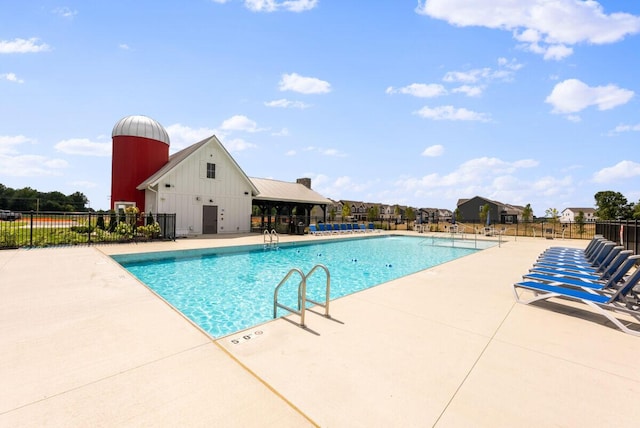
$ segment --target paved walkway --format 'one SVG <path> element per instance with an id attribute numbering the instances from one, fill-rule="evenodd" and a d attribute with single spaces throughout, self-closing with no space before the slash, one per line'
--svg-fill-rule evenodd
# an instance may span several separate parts
<path id="1" fill-rule="evenodd" d="M 307 312 L 307 331 L 281 319 L 214 342 L 114 262 L 107 254 L 257 243 L 263 238 L 252 235 L 222 239 L 183 239 L 176 242 L 90 247 L 0 251 L 0 426 L 85 426 L 366 427 L 539 427 L 543 426 L 588 427 L 636 427 L 640 418 L 640 338 L 623 334 L 592 313 L 553 303 L 538 307 L 515 304 L 510 285 L 525 273 L 539 253 L 552 244 L 583 247 L 587 242 L 517 238 L 500 246 L 331 302 L 332 320 Z M 286 237 L 282 240 L 319 239 L 319 237 Z"/>

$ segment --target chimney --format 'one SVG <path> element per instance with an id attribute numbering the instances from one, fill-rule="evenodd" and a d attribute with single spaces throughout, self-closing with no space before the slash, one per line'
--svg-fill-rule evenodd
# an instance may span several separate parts
<path id="1" fill-rule="evenodd" d="M 298 178 L 296 181 L 296 183 L 301 184 L 310 189 L 311 189 L 311 179 L 309 178 Z"/>

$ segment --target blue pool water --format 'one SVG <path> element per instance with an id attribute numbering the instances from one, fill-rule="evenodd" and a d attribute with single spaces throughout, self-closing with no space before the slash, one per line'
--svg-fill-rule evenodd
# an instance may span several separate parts
<path id="1" fill-rule="evenodd" d="M 214 337 L 221 337 L 273 319 L 273 290 L 291 269 L 299 267 L 306 275 L 317 263 L 329 268 L 331 283 L 331 300 L 476 252 L 473 242 L 464 249 L 458 242 L 416 237 L 384 236 L 322 242 L 288 243 L 275 250 L 266 250 L 261 246 L 252 246 L 117 256 L 113 258 L 172 305 Z M 307 287 L 309 299 L 324 302 L 326 276 L 321 268 L 309 277 Z M 296 307 L 297 286 L 301 277 L 294 275 L 281 288 L 279 300 L 290 307 Z M 279 309 L 278 316 L 288 313 Z"/>

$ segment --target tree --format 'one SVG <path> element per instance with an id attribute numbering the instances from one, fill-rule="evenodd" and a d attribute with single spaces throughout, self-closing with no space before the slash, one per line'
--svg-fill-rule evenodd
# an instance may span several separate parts
<path id="1" fill-rule="evenodd" d="M 68 203 L 72 205 L 76 211 L 85 211 L 89 208 L 85 207 L 90 203 L 88 199 L 83 193 L 79 192 L 74 192 L 67 197 Z"/>
<path id="2" fill-rule="evenodd" d="M 608 191 L 599 191 L 594 196 L 596 203 L 596 216 L 601 220 L 610 220 L 631 218 L 632 205 L 629 205 L 627 200 L 620 192 Z"/>
<path id="3" fill-rule="evenodd" d="M 349 205 L 350 204 L 344 203 L 342 209 L 342 217 L 343 221 L 349 216 L 351 215 L 351 209 Z"/>
<path id="4" fill-rule="evenodd" d="M 332 206 L 329 211 L 329 218 L 332 223 L 335 220 L 336 216 L 336 208 Z"/>
<path id="5" fill-rule="evenodd" d="M 396 204 L 394 207 L 394 215 L 396 218 L 396 224 L 397 224 L 401 214 L 401 210 L 399 206 L 399 205 Z"/>
<path id="6" fill-rule="evenodd" d="M 575 218 L 575 222 L 578 228 L 578 232 L 581 237 L 584 234 L 585 216 L 583 211 L 579 211 Z"/>
<path id="7" fill-rule="evenodd" d="M 96 223 L 96 227 L 101 230 L 105 230 L 105 227 L 104 216 L 102 212 L 101 211 L 98 215 Z"/>
<path id="8" fill-rule="evenodd" d="M 531 206 L 531 204 L 527 204 L 524 208 L 522 212 L 523 221 L 526 223 L 531 222 L 533 215 L 533 210 Z"/>
<path id="9" fill-rule="evenodd" d="M 458 222 L 462 222 L 463 220 L 463 218 L 461 210 L 458 208 L 457 207 L 454 211 L 454 217 L 457 223 Z"/>
<path id="10" fill-rule="evenodd" d="M 480 218 L 481 224 L 485 224 L 486 221 L 488 217 L 490 209 L 490 205 L 488 204 L 486 204 L 481 207 L 479 215 L 480 215 Z"/>
<path id="11" fill-rule="evenodd" d="M 632 218 L 635 219 L 640 220 L 640 201 L 636 204 L 635 204 L 632 215 Z"/>
<path id="12" fill-rule="evenodd" d="M 407 230 L 409 230 L 410 223 L 414 221 L 416 217 L 415 211 L 411 207 L 407 207 L 405 213 L 407 221 Z"/>
<path id="13" fill-rule="evenodd" d="M 368 209 L 367 214 L 367 220 L 371 222 L 372 222 L 378 219 L 379 215 L 379 211 L 378 206 L 374 205 Z"/>
<path id="14" fill-rule="evenodd" d="M 527 235 L 527 231 L 529 226 L 529 224 L 532 220 L 533 216 L 533 210 L 530 203 L 524 207 L 524 208 L 522 212 L 522 216 L 524 224 L 525 232 L 525 236 Z"/>
<path id="15" fill-rule="evenodd" d="M 550 224 L 551 222 L 554 226 L 558 221 L 559 213 L 557 209 L 555 208 L 548 208 L 545 212 L 546 217 L 549 218 Z"/>

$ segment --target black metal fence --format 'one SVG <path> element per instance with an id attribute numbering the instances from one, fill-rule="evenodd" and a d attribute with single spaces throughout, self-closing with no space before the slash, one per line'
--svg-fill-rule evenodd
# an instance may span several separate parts
<path id="1" fill-rule="evenodd" d="M 596 232 L 596 223 L 592 222 L 586 223 L 538 221 L 507 224 L 498 223 L 488 225 L 478 222 L 466 222 L 458 223 L 458 229 L 470 234 L 485 234 L 485 228 L 489 228 L 497 234 L 512 236 L 522 236 L 548 238 L 573 239 L 591 239 Z M 278 215 L 270 216 L 251 216 L 251 232 L 262 232 L 266 230 L 275 230 L 279 233 L 298 234 L 311 224 L 321 223 L 325 220 L 321 217 Z M 431 232 L 448 232 L 453 224 L 447 221 L 423 223 L 419 225 L 417 221 L 397 220 L 393 218 L 378 218 L 372 221 L 344 221 L 340 218 L 333 220 L 327 219 L 327 223 L 373 223 L 375 228 L 386 230 L 417 230 Z"/>
<path id="2" fill-rule="evenodd" d="M 0 248 L 39 247 L 124 242 L 137 242 L 153 240 L 174 240 L 176 235 L 176 214 L 147 214 L 143 215 L 131 213 L 106 213 L 84 212 L 75 213 L 53 212 L 30 212 L 21 214 L 20 218 L 0 221 Z"/>
<path id="3" fill-rule="evenodd" d="M 601 221 L 596 223 L 596 233 L 602 235 L 608 240 L 616 242 L 625 247 L 625 249 L 632 250 L 635 254 L 639 254 L 640 244 L 640 239 L 639 220 L 619 220 L 617 221 Z"/>

